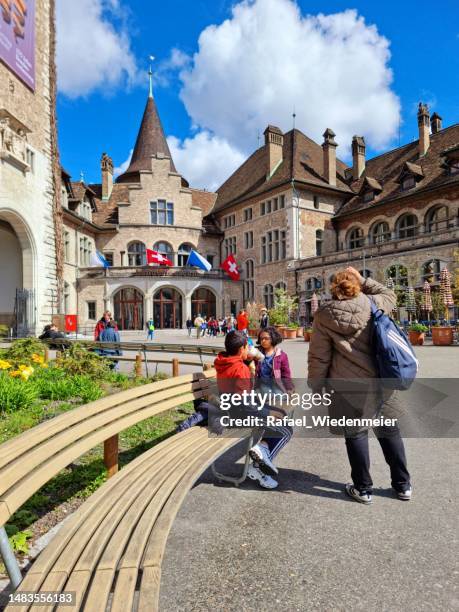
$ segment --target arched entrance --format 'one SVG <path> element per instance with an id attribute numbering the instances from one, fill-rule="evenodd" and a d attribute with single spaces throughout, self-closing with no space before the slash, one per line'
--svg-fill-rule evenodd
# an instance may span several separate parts
<path id="1" fill-rule="evenodd" d="M 182 304 L 183 302 L 181 294 L 176 290 L 172 288 L 161 288 L 154 294 L 153 303 L 153 314 L 155 327 L 159 329 L 180 329 L 182 326 Z"/>
<path id="2" fill-rule="evenodd" d="M 206 317 L 216 317 L 216 298 L 214 293 L 208 289 L 204 288 L 199 288 L 194 291 L 191 298 L 192 314 L 192 320 L 199 314 Z"/>
<path id="3" fill-rule="evenodd" d="M 114 308 L 114 317 L 120 330 L 139 330 L 143 329 L 144 321 L 144 300 L 141 292 L 134 288 L 122 288 L 114 296 L 113 300 Z"/>

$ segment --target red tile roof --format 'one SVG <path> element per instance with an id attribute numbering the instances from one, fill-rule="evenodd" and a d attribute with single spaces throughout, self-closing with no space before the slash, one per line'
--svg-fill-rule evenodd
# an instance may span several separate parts
<path id="1" fill-rule="evenodd" d="M 217 193 L 192 188 L 192 205 L 198 207 L 202 210 L 203 216 L 207 215 L 211 210 L 215 203 L 217 197 Z"/>

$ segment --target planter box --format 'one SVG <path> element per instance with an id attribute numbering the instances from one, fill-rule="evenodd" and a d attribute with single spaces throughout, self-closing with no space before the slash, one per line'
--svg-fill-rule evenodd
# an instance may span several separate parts
<path id="1" fill-rule="evenodd" d="M 297 337 L 299 338 L 303 337 L 304 328 L 302 327 L 298 327 L 297 330 Z"/>
<path id="2" fill-rule="evenodd" d="M 441 346 L 451 345 L 453 341 L 453 327 L 432 327 L 432 340 L 434 345 Z"/>
<path id="3" fill-rule="evenodd" d="M 284 328 L 283 332 L 284 334 L 284 338 L 287 339 L 296 339 L 297 335 L 297 331 L 296 328 Z"/>
<path id="4" fill-rule="evenodd" d="M 303 335 L 305 343 L 306 342 L 310 342 L 311 336 L 311 332 L 305 331 L 304 331 Z"/>
<path id="5" fill-rule="evenodd" d="M 414 346 L 419 346 L 424 344 L 425 336 L 425 332 L 419 332 L 410 330 L 409 333 L 409 339 L 410 343 Z"/>
<path id="6" fill-rule="evenodd" d="M 248 331 L 250 337 L 252 338 L 256 338 L 258 337 L 259 329 L 257 328 L 249 328 Z"/>

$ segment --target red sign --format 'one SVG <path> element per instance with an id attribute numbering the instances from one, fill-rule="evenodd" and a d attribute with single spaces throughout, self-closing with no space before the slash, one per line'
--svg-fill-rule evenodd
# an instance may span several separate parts
<path id="1" fill-rule="evenodd" d="M 65 331 L 68 332 L 76 332 L 77 330 L 77 315 L 65 315 Z"/>

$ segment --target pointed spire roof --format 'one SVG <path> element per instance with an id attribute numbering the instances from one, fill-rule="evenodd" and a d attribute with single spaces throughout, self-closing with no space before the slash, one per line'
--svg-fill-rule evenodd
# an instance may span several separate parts
<path id="1" fill-rule="evenodd" d="M 153 96 L 150 95 L 147 101 L 130 164 L 127 170 L 117 178 L 117 182 L 139 182 L 139 170 L 151 171 L 151 157 L 161 155 L 170 159 L 170 167 L 172 172 L 176 172 L 176 170 L 164 133 Z"/>

